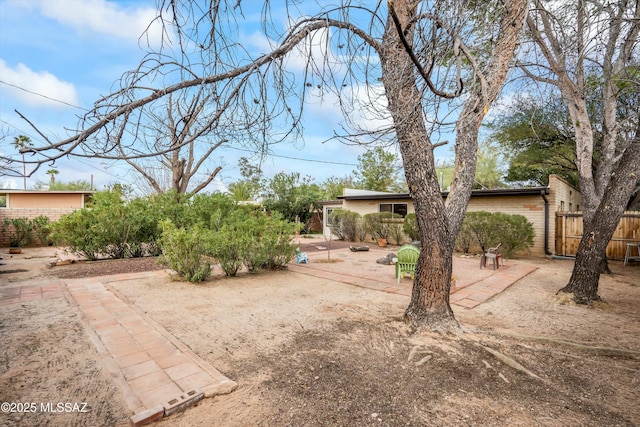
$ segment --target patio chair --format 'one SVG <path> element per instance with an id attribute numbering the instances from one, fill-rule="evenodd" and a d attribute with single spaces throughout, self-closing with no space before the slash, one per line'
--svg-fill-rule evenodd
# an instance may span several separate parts
<path id="1" fill-rule="evenodd" d="M 307 264 L 309 263 L 307 254 L 303 252 L 302 253 L 299 247 L 297 248 L 296 249 L 296 263 L 299 263 L 297 264 L 303 263 Z"/>
<path id="2" fill-rule="evenodd" d="M 481 256 L 480 268 L 485 267 L 487 263 L 487 259 L 490 259 L 492 261 L 492 265 L 494 270 L 499 269 L 501 262 L 504 267 L 504 261 L 502 253 L 499 250 L 501 243 L 493 248 L 489 248 L 487 252 Z"/>
<path id="3" fill-rule="evenodd" d="M 414 279 L 416 265 L 420 252 L 418 248 L 412 245 L 404 245 L 397 251 L 397 261 L 395 265 L 396 275 L 398 282 L 404 277 L 406 273 L 411 274 L 411 278 Z"/>

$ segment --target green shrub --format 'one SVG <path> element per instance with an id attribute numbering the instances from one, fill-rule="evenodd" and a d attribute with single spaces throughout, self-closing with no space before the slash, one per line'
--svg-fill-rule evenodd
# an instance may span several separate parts
<path id="1" fill-rule="evenodd" d="M 471 245 L 476 239 L 475 235 L 471 229 L 469 223 L 465 217 L 460 230 L 456 239 L 455 246 L 458 251 L 468 254 L 470 250 Z"/>
<path id="2" fill-rule="evenodd" d="M 51 246 L 53 243 L 51 238 L 52 228 L 49 218 L 43 215 L 41 215 L 31 220 L 33 227 L 33 231 L 35 236 L 38 240 L 41 245 Z"/>
<path id="3" fill-rule="evenodd" d="M 409 213 L 404 217 L 403 227 L 403 231 L 412 241 L 416 241 L 420 240 L 420 236 L 418 226 L 416 215 L 415 213 Z"/>
<path id="4" fill-rule="evenodd" d="M 397 245 L 401 245 L 405 238 L 403 231 L 403 223 L 396 220 L 388 224 L 389 230 L 389 236 L 393 242 Z"/>
<path id="5" fill-rule="evenodd" d="M 401 217 L 399 215 L 388 212 L 380 212 L 376 213 L 365 214 L 363 217 L 363 225 L 366 231 L 371 235 L 373 239 L 388 239 L 390 234 L 390 225 L 393 222 L 388 220 Z"/>
<path id="6" fill-rule="evenodd" d="M 490 247 L 495 247 L 499 243 L 499 237 L 497 233 L 500 225 L 495 222 L 495 218 L 491 212 L 479 211 L 477 212 L 468 212 L 465 216 L 464 222 L 471 232 L 480 246 L 483 253 L 487 251 Z"/>
<path id="7" fill-rule="evenodd" d="M 505 257 L 509 257 L 516 253 L 527 249 L 533 246 L 535 233 L 532 223 L 527 220 L 527 218 L 521 215 L 509 215 L 501 213 L 495 213 L 496 220 L 499 224 L 499 229 L 498 233 L 499 239 L 499 243 L 502 243 L 501 249 Z"/>
<path id="8" fill-rule="evenodd" d="M 329 216 L 330 222 L 332 225 L 330 226 L 332 233 L 336 236 L 338 240 L 356 241 L 358 237 L 361 226 L 361 217 L 358 213 L 344 209 L 335 209 Z"/>
<path id="9" fill-rule="evenodd" d="M 212 237 L 209 252 L 223 271 L 228 276 L 235 276 L 244 263 L 245 257 L 245 251 L 250 250 L 247 246 L 247 242 L 243 235 L 240 224 L 236 223 L 229 223 L 224 225 L 217 230 L 211 232 Z"/>
<path id="10" fill-rule="evenodd" d="M 252 207 L 238 206 L 229 198 L 220 194 L 188 196 L 171 193 L 151 196 L 126 202 L 118 192 L 101 192 L 95 194 L 91 206 L 64 216 L 54 225 L 52 237 L 57 243 L 67 245 L 72 252 L 91 260 L 106 257 L 114 258 L 162 254 L 162 258 L 170 267 L 190 281 L 202 281 L 210 274 L 212 260 L 218 264 L 227 275 L 234 276 L 244 264 L 251 273 L 264 268 L 280 269 L 295 257 L 295 247 L 291 244 L 295 225 L 285 220 L 277 212 L 270 216 Z"/>
<path id="11" fill-rule="evenodd" d="M 273 212 L 271 217 L 268 217 L 262 234 L 258 243 L 260 249 L 266 258 L 266 262 L 264 266 L 266 269 L 275 270 L 284 268 L 295 256 L 295 251 L 296 247 L 293 244 L 293 235 L 295 231 L 295 224 L 286 220 L 280 213 Z"/>
<path id="12" fill-rule="evenodd" d="M 18 218 L 5 218 L 3 222 L 3 230 L 10 229 L 11 233 L 9 237 L 9 242 L 11 247 L 20 247 L 28 245 L 33 240 L 34 228 L 32 220 L 25 217 L 20 217 Z"/>
<path id="13" fill-rule="evenodd" d="M 169 220 L 163 220 L 160 225 L 162 230 L 161 241 L 163 252 L 161 260 L 180 275 L 190 282 L 200 282 L 205 280 L 211 274 L 211 266 L 209 261 L 205 254 L 210 248 L 210 231 L 205 229 L 199 225 L 195 225 L 188 230 L 184 228 L 178 228 Z"/>
<path id="14" fill-rule="evenodd" d="M 75 254 L 91 260 L 95 260 L 99 258 L 100 254 L 104 252 L 104 247 L 101 241 L 95 237 L 95 229 L 94 224 L 96 218 L 89 209 L 77 210 L 70 214 L 62 216 L 58 221 L 53 224 L 51 238 L 56 244 L 68 246 L 70 251 Z"/>
<path id="15" fill-rule="evenodd" d="M 281 214 L 274 212 L 269 215 L 249 207 L 238 206 L 223 214 L 219 211 L 210 216 L 211 228 L 213 235 L 210 253 L 227 276 L 235 276 L 243 264 L 249 272 L 257 272 L 263 269 L 282 269 L 295 255 L 295 248 L 292 243 L 295 229 L 295 224 L 283 219 Z"/>
<path id="16" fill-rule="evenodd" d="M 456 245 L 465 252 L 468 252 L 471 242 L 475 241 L 480 245 L 482 252 L 486 252 L 490 248 L 501 244 L 500 249 L 505 257 L 509 257 L 518 252 L 528 249 L 533 245 L 533 241 L 535 234 L 532 224 L 523 215 L 513 215 L 496 212 L 494 213 L 481 211 L 477 212 L 468 212 L 465 217 L 461 230 L 456 241 Z"/>
<path id="17" fill-rule="evenodd" d="M 102 257 L 113 258 L 122 258 L 142 256 L 147 252 L 147 248 L 153 248 L 156 243 L 160 233 L 157 227 L 157 219 L 150 215 L 151 210 L 145 207 L 145 203 L 140 200 L 126 203 L 118 191 L 106 191 L 94 194 L 90 207 L 75 211 L 71 214 L 65 215 L 53 226 L 52 240 L 59 244 L 69 246 L 72 252 L 92 260 Z"/>

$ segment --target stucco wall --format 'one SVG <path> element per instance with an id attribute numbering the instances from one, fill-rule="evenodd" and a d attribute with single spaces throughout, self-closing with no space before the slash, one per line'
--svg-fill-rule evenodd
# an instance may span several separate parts
<path id="1" fill-rule="evenodd" d="M 36 193 L 7 193 L 7 209 L 31 209 L 35 208 L 40 209 L 81 209 L 84 205 L 85 193 L 46 193 L 40 192 Z"/>

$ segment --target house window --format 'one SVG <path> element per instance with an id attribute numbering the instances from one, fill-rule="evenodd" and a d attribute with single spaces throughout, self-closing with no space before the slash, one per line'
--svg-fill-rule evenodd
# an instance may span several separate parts
<path id="1" fill-rule="evenodd" d="M 387 203 L 379 205 L 379 212 L 391 212 L 400 215 L 403 219 L 407 215 L 408 207 L 407 203 Z"/>
<path id="2" fill-rule="evenodd" d="M 3 194 L 0 194 L 0 208 L 6 208 L 7 206 L 7 196 Z"/>

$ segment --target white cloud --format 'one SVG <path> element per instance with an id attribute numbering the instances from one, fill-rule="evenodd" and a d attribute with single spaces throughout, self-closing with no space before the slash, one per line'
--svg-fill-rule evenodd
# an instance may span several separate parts
<path id="1" fill-rule="evenodd" d="M 73 28 L 80 33 L 93 33 L 104 34 L 122 39 L 138 40 L 156 16 L 157 10 L 153 7 L 125 8 L 116 3 L 103 0 L 18 0 L 17 3 L 24 7 L 38 10 L 45 16 L 55 20 L 62 24 Z M 149 30 L 149 39 L 152 44 L 156 43 L 161 36 L 160 25 L 154 25 Z"/>
<path id="2" fill-rule="evenodd" d="M 0 75 L 6 84 L 0 86 L 0 90 L 13 98 L 31 106 L 64 107 L 61 102 L 73 105 L 79 105 L 78 97 L 74 84 L 60 80 L 54 75 L 46 71 L 37 72 L 20 63 L 14 68 L 7 65 L 4 60 L 0 59 Z M 29 92 L 18 88 L 29 88 Z"/>

